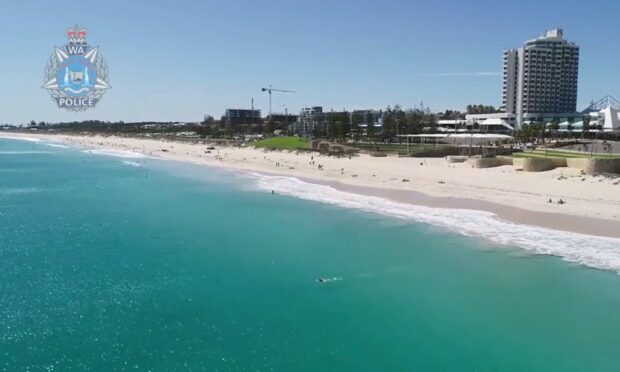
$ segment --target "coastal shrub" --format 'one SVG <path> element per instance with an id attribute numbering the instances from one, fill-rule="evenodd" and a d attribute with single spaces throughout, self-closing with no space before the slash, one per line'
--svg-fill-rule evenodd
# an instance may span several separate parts
<path id="1" fill-rule="evenodd" d="M 318 151 L 320 151 L 322 153 L 328 153 L 330 148 L 330 144 L 326 142 L 324 142 L 319 144 L 318 145 Z"/>
<path id="2" fill-rule="evenodd" d="M 374 151 L 370 153 L 370 156 L 373 157 L 387 157 L 387 154 L 384 152 L 380 152 Z"/>
<path id="3" fill-rule="evenodd" d="M 337 154 L 341 154 L 344 153 L 344 147 L 340 145 L 334 145 L 330 146 L 330 152 Z"/>
<path id="4" fill-rule="evenodd" d="M 452 146 L 443 146 L 439 147 L 428 147 L 420 148 L 419 150 L 412 153 L 411 156 L 416 157 L 423 157 L 436 158 L 434 157 L 442 158 L 448 156 L 454 156 L 461 155 L 461 148 Z"/>

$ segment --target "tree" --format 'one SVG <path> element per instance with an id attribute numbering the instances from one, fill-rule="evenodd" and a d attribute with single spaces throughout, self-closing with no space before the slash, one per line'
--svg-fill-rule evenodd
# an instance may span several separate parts
<path id="1" fill-rule="evenodd" d="M 374 123 L 370 122 L 366 124 L 366 136 L 371 140 L 374 142 L 375 130 Z"/>
<path id="2" fill-rule="evenodd" d="M 215 119 L 211 115 L 207 115 L 205 114 L 201 123 L 207 125 L 213 125 L 215 123 Z"/>
<path id="3" fill-rule="evenodd" d="M 354 140 L 354 141 L 358 141 L 360 136 L 360 123 L 361 125 L 359 118 L 356 119 L 355 116 L 360 116 L 359 114 L 355 115 L 356 114 L 352 114 L 351 117 L 350 131 Z"/>
<path id="4" fill-rule="evenodd" d="M 385 111 L 384 117 L 383 134 L 383 138 L 389 138 L 394 137 L 397 133 L 397 127 L 399 123 L 400 119 L 404 119 L 404 114 L 400 105 L 395 105 L 394 107 L 388 106 Z"/>
<path id="5" fill-rule="evenodd" d="M 574 123 L 574 118 L 569 118 L 567 127 L 568 135 L 568 136 L 572 138 L 573 137 Z"/>
<path id="6" fill-rule="evenodd" d="M 530 127 L 528 124 L 524 123 L 519 129 L 515 131 L 514 136 L 520 141 L 524 142 L 528 142 L 530 138 Z"/>
<path id="7" fill-rule="evenodd" d="M 437 128 L 438 126 L 437 121 L 434 115 L 426 115 L 426 123 L 427 123 L 430 130 L 430 133 L 435 133 L 437 132 Z"/>
<path id="8" fill-rule="evenodd" d="M 265 123 L 264 128 L 264 133 L 269 135 L 272 134 L 273 134 L 274 129 L 274 125 L 272 121 L 270 120 L 269 120 Z"/>
<path id="9" fill-rule="evenodd" d="M 446 110 L 438 115 L 440 120 L 454 120 L 463 119 L 466 117 L 465 116 L 462 112 L 458 111 L 450 110 Z"/>
<path id="10" fill-rule="evenodd" d="M 212 131 L 211 127 L 208 125 L 199 125 L 201 126 L 196 126 L 195 131 L 201 138 L 205 138 L 210 135 L 211 135 Z"/>
<path id="11" fill-rule="evenodd" d="M 583 117 L 582 124 L 582 139 L 589 131 L 589 126 L 591 119 L 591 118 L 589 114 L 587 114 Z"/>
<path id="12" fill-rule="evenodd" d="M 536 137 L 539 140 L 543 139 L 542 140 L 543 144 L 545 143 L 544 136 L 545 128 L 545 124 L 541 122 L 535 122 L 530 124 L 531 131 L 532 137 Z"/>
<path id="13" fill-rule="evenodd" d="M 467 114 L 486 114 L 495 113 L 498 111 L 494 106 L 490 105 L 484 105 L 478 104 L 480 105 L 467 105 L 466 110 L 467 110 Z"/>
<path id="14" fill-rule="evenodd" d="M 346 132 L 343 124 L 341 121 L 337 121 L 333 123 L 333 129 L 332 134 L 333 136 L 341 141 L 343 141 L 346 136 Z"/>
<path id="15" fill-rule="evenodd" d="M 558 118 L 554 118 L 547 126 L 547 129 L 548 127 L 550 133 L 550 137 L 553 139 L 555 133 L 555 137 L 557 137 L 557 132 L 559 129 L 559 120 Z"/>

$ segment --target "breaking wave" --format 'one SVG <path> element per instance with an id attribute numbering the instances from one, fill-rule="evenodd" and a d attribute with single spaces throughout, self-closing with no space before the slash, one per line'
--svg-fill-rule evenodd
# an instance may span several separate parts
<path id="1" fill-rule="evenodd" d="M 620 273 L 620 239 L 594 236 L 514 223 L 499 219 L 495 214 L 483 211 L 427 207 L 397 202 L 382 198 L 355 194 L 338 190 L 333 187 L 305 182 L 293 177 L 270 176 L 252 173 L 252 177 L 256 178 L 258 188 L 268 191 L 273 190 L 280 194 L 323 203 L 370 212 L 392 217 L 424 223 L 444 228 L 470 237 L 480 237 L 499 244 L 521 247 L 533 253 L 557 256 L 567 261 L 582 264 L 594 268 L 612 270 Z"/>
<path id="2" fill-rule="evenodd" d="M 82 152 L 90 154 L 99 155 L 111 156 L 123 158 L 148 158 L 148 156 L 140 153 L 126 150 L 101 149 L 94 149 L 90 150 L 85 150 Z"/>
<path id="3" fill-rule="evenodd" d="M 67 149 L 69 148 L 69 146 L 58 144 L 46 143 L 45 145 L 56 148 L 60 148 Z"/>
<path id="4" fill-rule="evenodd" d="M 0 189 L 0 195 L 14 195 L 29 194 L 36 193 L 41 191 L 41 189 L 34 187 L 24 187 L 20 188 L 6 188 Z"/>
<path id="5" fill-rule="evenodd" d="M 0 155 L 14 155 L 33 154 L 49 154 L 52 152 L 46 151 L 0 151 Z"/>
<path id="6" fill-rule="evenodd" d="M 18 140 L 32 142 L 41 142 L 41 140 L 36 138 L 25 137 L 13 136 L 8 136 L 2 135 L 1 134 L 0 139 L 5 139 Z"/>
<path id="7" fill-rule="evenodd" d="M 142 167 L 142 164 L 139 163 L 134 161 L 127 161 L 125 160 L 121 163 L 134 167 Z"/>

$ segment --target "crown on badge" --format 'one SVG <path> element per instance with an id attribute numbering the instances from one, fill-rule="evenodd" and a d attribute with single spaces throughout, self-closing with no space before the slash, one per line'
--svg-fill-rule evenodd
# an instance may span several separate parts
<path id="1" fill-rule="evenodd" d="M 87 34 L 87 30 L 76 25 L 72 28 L 68 28 L 66 31 L 66 35 L 70 43 L 85 43 L 85 41 Z"/>

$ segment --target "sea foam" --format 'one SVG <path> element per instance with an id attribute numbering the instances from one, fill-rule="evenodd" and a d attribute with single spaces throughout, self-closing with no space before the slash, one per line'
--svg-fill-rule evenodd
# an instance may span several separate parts
<path id="1" fill-rule="evenodd" d="M 16 195 L 27 194 L 36 193 L 41 191 L 41 189 L 33 187 L 25 187 L 21 188 L 6 188 L 0 189 L 0 195 Z"/>
<path id="2" fill-rule="evenodd" d="M 46 151 L 0 151 L 0 155 L 15 155 L 34 154 L 49 154 L 52 152 Z"/>
<path id="3" fill-rule="evenodd" d="M 99 155 L 111 156 L 123 158 L 148 158 L 148 156 L 140 153 L 126 150 L 102 149 L 93 149 L 89 150 L 85 150 L 82 152 L 90 154 Z"/>
<path id="4" fill-rule="evenodd" d="M 41 140 L 36 138 L 23 137 L 15 136 L 9 136 L 1 135 L 0 138 L 1 139 L 19 140 L 23 141 L 34 142 L 41 142 Z"/>
<path id="5" fill-rule="evenodd" d="M 56 148 L 68 149 L 70 147 L 68 146 L 59 144 L 47 143 L 45 145 Z"/>
<path id="6" fill-rule="evenodd" d="M 137 163 L 139 162 L 123 160 L 122 163 L 133 167 L 140 167 L 143 165 L 139 163 Z"/>
<path id="7" fill-rule="evenodd" d="M 362 195 L 341 191 L 329 186 L 309 183 L 292 177 L 270 176 L 252 173 L 260 189 L 303 199 L 370 212 L 392 217 L 424 223 L 443 228 L 471 237 L 480 237 L 499 244 L 520 247 L 537 254 L 558 256 L 567 261 L 582 264 L 590 267 L 615 271 L 620 273 L 620 239 L 594 236 L 508 222 L 499 218 L 493 213 L 482 211 L 457 209 L 435 208 L 392 201 L 384 198 Z"/>

